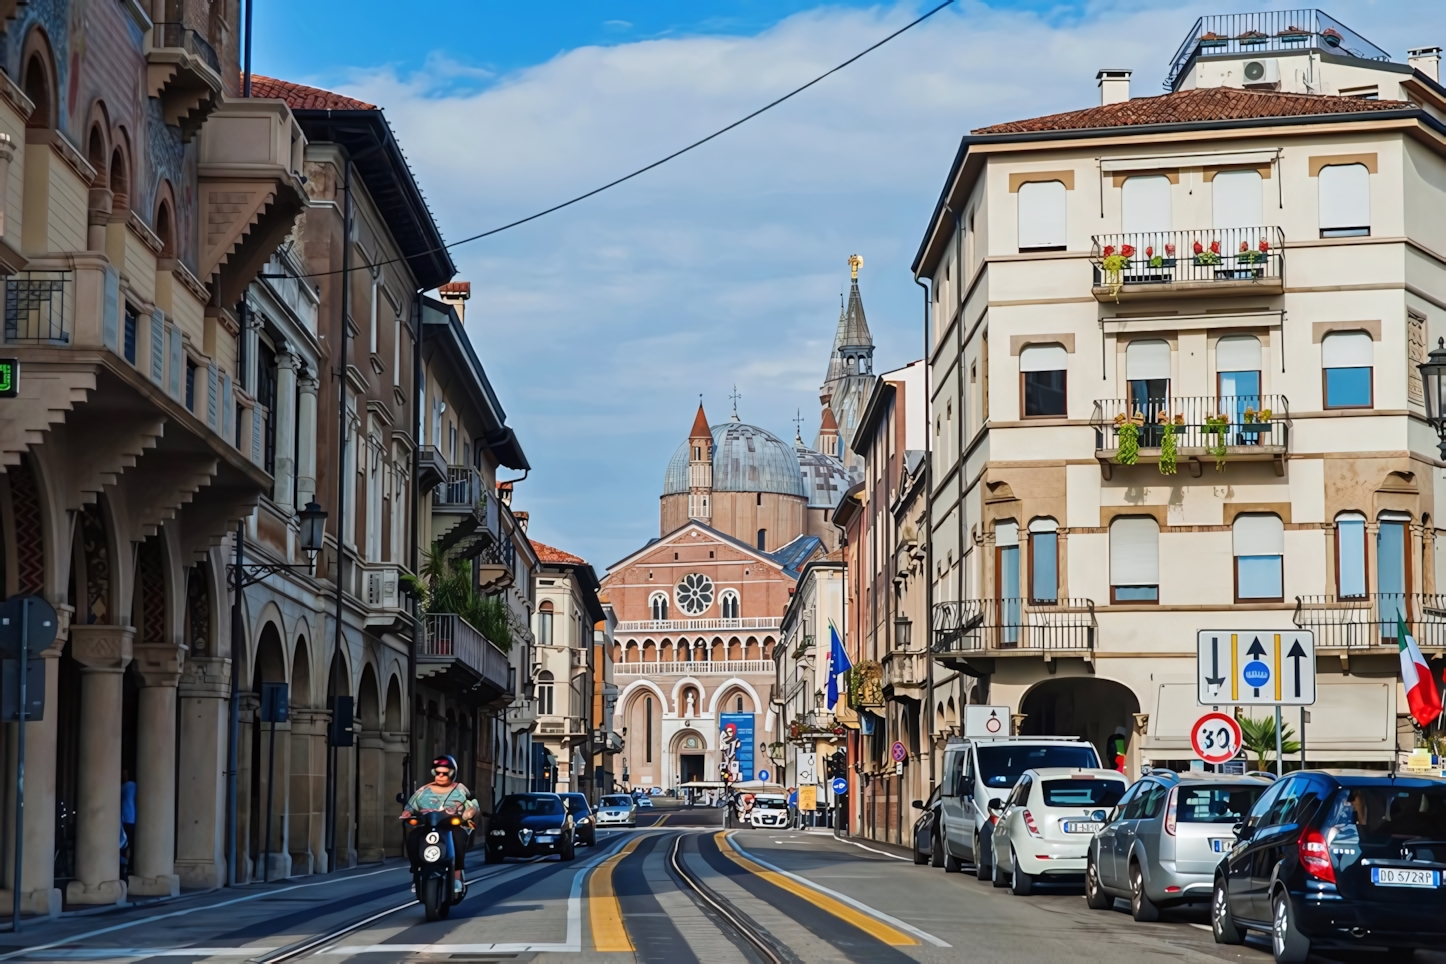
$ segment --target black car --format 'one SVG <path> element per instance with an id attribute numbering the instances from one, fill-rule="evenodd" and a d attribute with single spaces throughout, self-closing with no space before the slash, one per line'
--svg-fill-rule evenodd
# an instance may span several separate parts
<path id="1" fill-rule="evenodd" d="M 913 848 L 914 864 L 919 865 L 928 864 L 935 867 L 943 866 L 943 848 L 938 844 L 937 835 L 940 788 L 936 787 L 927 801 L 913 801 L 913 808 L 921 811 L 913 826 Z"/>
<path id="2" fill-rule="evenodd" d="M 596 823 L 595 816 L 585 796 L 580 793 L 562 793 L 561 796 L 574 822 L 576 839 L 579 845 L 596 846 Z"/>
<path id="3" fill-rule="evenodd" d="M 521 857 L 556 854 L 565 862 L 575 857 L 575 830 L 573 818 L 560 796 L 554 793 L 523 793 L 504 797 L 491 821 L 486 839 L 485 858 L 486 863 L 498 863 L 508 856 Z"/>
<path id="4" fill-rule="evenodd" d="M 1241 944 L 1246 928 L 1269 933 L 1276 961 L 1304 961 L 1315 948 L 1389 948 L 1399 960 L 1416 947 L 1440 947 L 1446 940 L 1446 781 L 1428 777 L 1392 775 L 1379 771 L 1320 771 L 1290 773 L 1263 793 L 1236 830 L 1236 842 L 1216 872 L 1212 900 L 1212 926 L 1217 943 Z"/>

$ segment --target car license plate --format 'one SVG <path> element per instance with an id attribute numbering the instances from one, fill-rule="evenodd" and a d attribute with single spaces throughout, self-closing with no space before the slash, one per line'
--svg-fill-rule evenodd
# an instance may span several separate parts
<path id="1" fill-rule="evenodd" d="M 537 842 L 546 844 L 555 842 L 557 838 L 555 835 L 543 835 L 536 838 Z"/>
<path id="2" fill-rule="evenodd" d="M 1232 838 L 1210 838 L 1211 850 L 1216 853 L 1225 853 L 1233 849 L 1234 841 Z"/>
<path id="3" fill-rule="evenodd" d="M 1420 870 L 1403 868 L 1373 867 L 1371 871 L 1372 883 L 1381 886 L 1429 888 L 1436 888 L 1440 886 L 1440 872 L 1435 870 Z"/>
<path id="4" fill-rule="evenodd" d="M 1096 821 L 1064 821 L 1063 826 L 1064 832 L 1069 833 L 1093 834 L 1098 832 L 1102 829 L 1103 823 Z"/>

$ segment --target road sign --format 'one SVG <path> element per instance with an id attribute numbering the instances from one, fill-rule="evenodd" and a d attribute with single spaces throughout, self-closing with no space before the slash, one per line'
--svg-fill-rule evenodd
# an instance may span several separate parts
<path id="1" fill-rule="evenodd" d="M 970 737 L 1009 736 L 1010 707 L 1000 705 L 967 705 L 965 709 L 965 727 L 964 736 Z"/>
<path id="2" fill-rule="evenodd" d="M 759 769 L 756 776 L 759 781 L 766 782 L 769 778 L 770 774 L 767 769 Z"/>
<path id="3" fill-rule="evenodd" d="M 21 621 L 26 610 L 24 606 L 25 599 L 29 598 L 28 617 L 29 625 L 25 640 L 28 654 L 34 657 L 49 647 L 54 641 L 57 633 L 58 619 L 55 609 L 40 596 L 15 596 L 0 604 L 0 651 L 10 658 L 18 658 L 21 641 Z"/>
<path id="4" fill-rule="evenodd" d="M 0 358 L 0 398 L 10 398 L 17 397 L 20 372 L 19 360 L 13 358 Z"/>
<path id="5" fill-rule="evenodd" d="M 847 793 L 848 788 L 848 784 L 846 779 L 842 777 L 835 777 L 831 782 L 830 787 L 835 795 L 843 795 Z"/>
<path id="6" fill-rule="evenodd" d="M 1243 736 L 1238 722 L 1231 716 L 1225 713 L 1213 712 L 1204 715 L 1197 720 L 1191 730 L 1191 743 L 1196 756 L 1208 763 L 1221 764 L 1233 759 L 1243 746 Z"/>
<path id="7" fill-rule="evenodd" d="M 891 758 L 897 763 L 901 763 L 907 759 L 907 750 L 902 742 L 897 741 L 892 744 L 891 751 Z"/>
<path id="8" fill-rule="evenodd" d="M 1200 630 L 1197 637 L 1197 700 L 1202 705 L 1313 705 L 1316 697 L 1314 634 L 1309 631 L 1279 631 L 1273 630 Z"/>

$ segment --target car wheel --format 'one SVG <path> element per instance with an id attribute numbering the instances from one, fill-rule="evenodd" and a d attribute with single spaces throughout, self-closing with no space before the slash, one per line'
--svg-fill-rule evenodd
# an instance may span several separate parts
<path id="1" fill-rule="evenodd" d="M 987 881 L 991 879 L 992 867 L 985 859 L 981 839 L 977 834 L 974 839 L 974 865 L 976 878 L 981 881 Z"/>
<path id="2" fill-rule="evenodd" d="M 1272 948 L 1276 962 L 1304 962 L 1310 954 L 1310 941 L 1298 930 L 1293 908 L 1287 894 L 1278 890 L 1272 902 Z"/>
<path id="3" fill-rule="evenodd" d="M 1011 849 L 1011 856 L 1012 872 L 1010 884 L 1011 893 L 1017 896 L 1029 896 L 1032 892 L 1035 881 L 1035 877 L 1023 871 L 1016 852 Z"/>
<path id="4" fill-rule="evenodd" d="M 944 866 L 944 852 L 942 843 L 938 834 L 936 832 L 932 837 L 930 859 L 930 866 L 936 868 Z"/>
<path id="5" fill-rule="evenodd" d="M 1243 943 L 1243 937 L 1236 925 L 1230 911 L 1226 882 L 1223 877 L 1217 877 L 1214 884 L 1211 906 L 1211 920 L 1214 937 L 1217 943 L 1229 945 L 1238 945 Z"/>
<path id="6" fill-rule="evenodd" d="M 575 857 L 575 841 L 569 838 L 559 851 L 560 860 L 565 862 L 572 861 Z"/>
<path id="7" fill-rule="evenodd" d="M 1131 901 L 1131 910 L 1133 919 L 1138 922 L 1153 922 L 1159 920 L 1159 909 L 1145 892 L 1142 872 L 1137 862 L 1133 863 L 1130 869 Z"/>
<path id="8" fill-rule="evenodd" d="M 1113 898 L 1103 890 L 1099 877 L 1097 864 L 1092 856 L 1088 858 L 1084 885 L 1086 901 L 1089 908 L 1096 910 L 1109 910 L 1113 908 Z"/>
<path id="9" fill-rule="evenodd" d="M 962 873 L 963 865 L 962 861 L 947 850 L 947 845 L 945 845 L 943 862 L 946 873 Z"/>
<path id="10" fill-rule="evenodd" d="M 913 853 L 913 861 L 915 865 L 926 865 L 929 860 L 929 856 L 918 849 L 918 839 L 916 833 L 915 837 Z"/>
<path id="11" fill-rule="evenodd" d="M 995 888 L 1003 888 L 1009 885 L 1010 881 L 1005 876 L 998 860 L 992 862 L 990 879 L 992 884 Z"/>

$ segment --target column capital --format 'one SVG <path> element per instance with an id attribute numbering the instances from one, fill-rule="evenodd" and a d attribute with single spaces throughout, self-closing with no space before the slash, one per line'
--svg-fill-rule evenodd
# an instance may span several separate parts
<path id="1" fill-rule="evenodd" d="M 72 656 L 88 670 L 107 672 L 120 672 L 131 661 L 135 627 L 129 627 L 99 624 L 70 626 L 70 639 Z"/>
<path id="2" fill-rule="evenodd" d="M 133 657 L 146 687 L 178 687 L 186 655 L 185 647 L 163 642 L 142 642 L 133 644 Z"/>
<path id="3" fill-rule="evenodd" d="M 230 696 L 231 659 L 224 657 L 190 656 L 184 660 L 178 684 L 181 698 L 201 698 L 224 699 Z"/>

